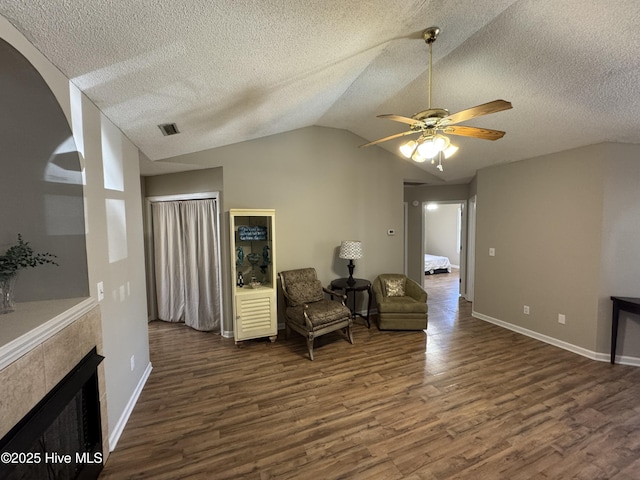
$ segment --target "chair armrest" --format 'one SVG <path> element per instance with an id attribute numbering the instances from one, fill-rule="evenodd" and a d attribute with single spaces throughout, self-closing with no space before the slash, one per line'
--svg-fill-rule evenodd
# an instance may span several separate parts
<path id="1" fill-rule="evenodd" d="M 373 290 L 373 295 L 375 298 L 376 304 L 380 305 L 382 303 L 386 302 L 388 297 L 387 297 L 382 290 L 382 283 L 379 278 L 376 278 L 371 285 L 371 289 Z"/>
<path id="2" fill-rule="evenodd" d="M 330 295 L 339 297 L 340 298 L 344 301 L 348 298 L 347 297 L 345 294 L 339 293 L 335 291 L 329 289 L 325 287 L 323 287 L 323 292 L 324 292 Z"/>
<path id="3" fill-rule="evenodd" d="M 382 287 L 381 282 L 379 279 L 375 279 L 372 285 L 372 289 L 374 293 L 376 300 L 378 303 L 384 300 L 384 294 L 382 290 Z"/>
<path id="4" fill-rule="evenodd" d="M 427 293 L 418 283 L 411 279 L 407 277 L 405 285 L 405 291 L 406 295 L 411 297 L 417 301 L 422 302 L 427 302 Z"/>

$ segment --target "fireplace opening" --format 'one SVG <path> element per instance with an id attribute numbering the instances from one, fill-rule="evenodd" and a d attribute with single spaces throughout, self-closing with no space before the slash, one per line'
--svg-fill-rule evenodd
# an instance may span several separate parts
<path id="1" fill-rule="evenodd" d="M 68 480 L 83 479 L 97 479 L 103 465 L 102 458 L 102 435 L 97 368 L 104 358 L 97 354 L 95 346 L 60 382 L 14 427 L 0 441 L 0 478 L 20 480 L 43 479 Z"/>

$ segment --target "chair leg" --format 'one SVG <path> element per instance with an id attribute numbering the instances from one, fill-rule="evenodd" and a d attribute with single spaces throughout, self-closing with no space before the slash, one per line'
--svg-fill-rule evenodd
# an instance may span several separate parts
<path id="1" fill-rule="evenodd" d="M 313 353 L 313 349 L 314 337 L 312 336 L 308 336 L 307 339 L 307 346 L 309 354 L 310 360 L 313 361 L 314 359 Z"/>
<path id="2" fill-rule="evenodd" d="M 345 331 L 351 344 L 354 344 L 352 333 L 352 328 L 350 324 L 349 326 L 345 328 Z"/>

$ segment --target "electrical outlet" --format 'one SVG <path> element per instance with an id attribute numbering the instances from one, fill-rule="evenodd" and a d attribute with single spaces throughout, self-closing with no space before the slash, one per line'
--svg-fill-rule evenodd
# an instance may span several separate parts
<path id="1" fill-rule="evenodd" d="M 135 365 L 135 357 L 133 354 L 130 359 L 130 367 L 132 372 L 134 371 Z"/>
<path id="2" fill-rule="evenodd" d="M 102 281 L 97 283 L 97 291 L 98 301 L 102 301 L 104 298 L 104 286 Z"/>
<path id="3" fill-rule="evenodd" d="M 523 312 L 524 314 L 529 315 L 530 313 L 530 307 L 528 305 L 524 305 Z"/>
<path id="4" fill-rule="evenodd" d="M 566 320 L 566 318 L 564 314 L 558 314 L 558 323 L 563 324 L 565 324 Z"/>
<path id="5" fill-rule="evenodd" d="M 496 253 L 495 250 L 496 249 L 492 247 L 490 248 L 489 249 L 489 256 L 494 257 Z"/>

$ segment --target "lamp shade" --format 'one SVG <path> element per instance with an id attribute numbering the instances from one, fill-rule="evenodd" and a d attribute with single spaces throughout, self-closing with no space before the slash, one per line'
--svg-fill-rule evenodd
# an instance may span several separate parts
<path id="1" fill-rule="evenodd" d="M 342 240 L 339 254 L 339 258 L 344 259 L 350 259 L 350 260 L 362 258 L 362 243 L 359 241 L 354 241 L 348 240 L 343 242 Z"/>

